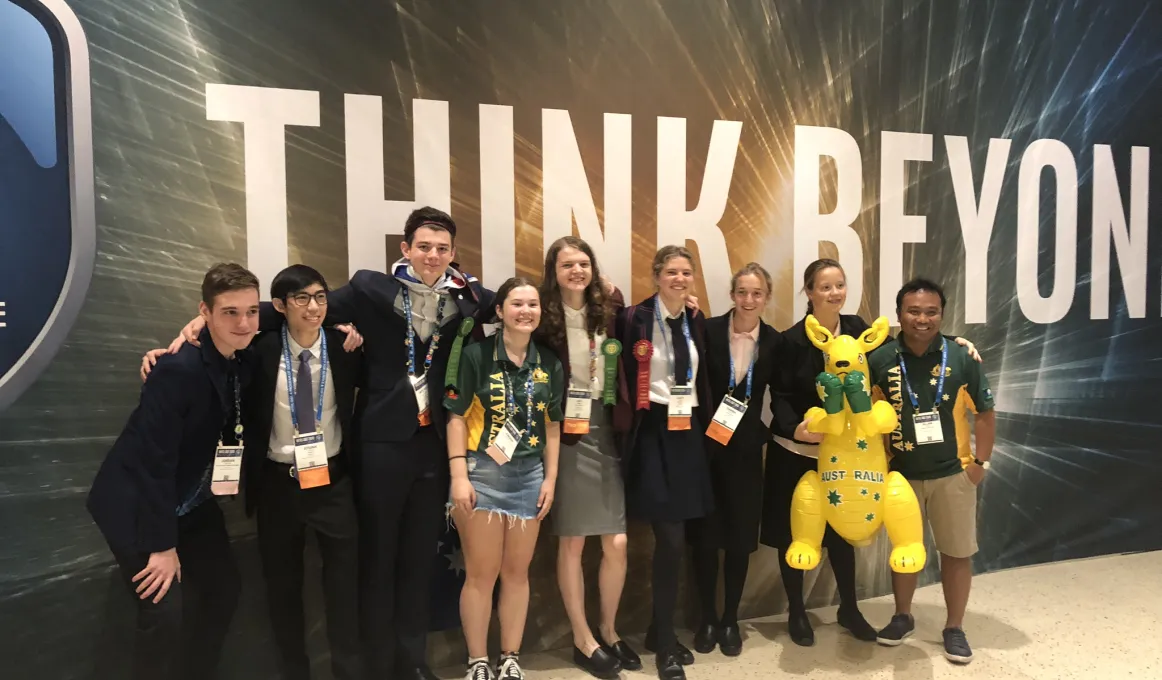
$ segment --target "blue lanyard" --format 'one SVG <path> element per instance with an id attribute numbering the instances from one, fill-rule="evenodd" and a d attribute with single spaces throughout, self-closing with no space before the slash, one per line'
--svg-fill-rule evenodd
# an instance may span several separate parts
<path id="1" fill-rule="evenodd" d="M 655 303 L 654 308 L 656 321 L 664 343 L 666 347 L 666 357 L 671 375 L 675 372 L 675 354 L 671 350 L 669 340 L 666 333 L 667 329 L 661 314 L 662 303 L 659 296 L 655 296 Z M 682 323 L 683 333 L 688 346 L 692 343 L 691 335 L 688 322 L 688 318 L 683 310 L 682 317 Z M 692 384 L 693 379 L 693 358 L 691 355 L 687 368 L 686 385 Z"/>
<path id="2" fill-rule="evenodd" d="M 282 328 L 282 338 L 285 370 L 288 392 L 288 400 L 294 432 L 299 433 L 299 426 L 295 404 L 296 389 L 293 372 L 291 367 L 294 359 L 291 357 L 287 328 L 285 323 Z M 326 333 L 320 328 L 321 351 L 321 365 L 320 376 L 316 406 L 316 424 L 321 423 L 323 415 L 323 404 L 328 364 L 328 357 Z"/>
<path id="3" fill-rule="evenodd" d="M 947 341 L 942 336 L 942 357 L 940 366 L 936 393 L 934 398 L 933 411 L 938 411 L 942 401 L 948 356 Z M 903 352 L 898 349 L 897 352 L 903 382 L 915 412 L 920 410 L 918 398 L 909 381 L 905 362 Z"/>
<path id="4" fill-rule="evenodd" d="M 413 323 L 413 316 L 409 290 L 405 285 L 401 290 L 403 301 L 407 333 L 408 358 L 407 367 L 409 376 L 415 376 L 415 331 Z M 430 368 L 434 354 L 438 347 L 441 336 L 441 326 L 443 319 L 444 304 L 445 300 L 444 296 L 439 296 L 435 326 L 431 337 L 428 351 L 425 358 L 424 367 L 425 376 Z"/>
<path id="5" fill-rule="evenodd" d="M 526 396 L 526 427 L 531 432 L 533 420 L 534 369 L 529 371 L 525 384 Z M 516 412 L 516 405 L 509 372 L 502 367 L 502 374 L 504 375 L 505 393 L 504 397 L 506 414 L 511 420 Z M 503 341 L 502 332 L 498 332 L 495 337 L 493 361 L 498 361 L 498 351 Z M 540 367 L 540 356 L 538 352 L 536 366 Z M 528 352 L 532 350 L 532 343 L 530 343 Z"/>
<path id="6" fill-rule="evenodd" d="M 746 395 L 746 400 L 748 403 L 752 395 L 753 373 L 758 354 L 758 344 L 756 340 L 751 356 L 750 364 L 747 372 Z M 728 394 L 733 395 L 736 385 L 734 357 L 729 345 L 730 338 L 729 334 L 733 332 L 732 327 L 728 327 L 728 353 L 730 362 L 729 369 L 729 375 Z"/>

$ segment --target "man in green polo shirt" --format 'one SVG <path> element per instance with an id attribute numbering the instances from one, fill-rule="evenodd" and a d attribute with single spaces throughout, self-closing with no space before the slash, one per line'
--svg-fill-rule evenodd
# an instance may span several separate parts
<path id="1" fill-rule="evenodd" d="M 977 487 L 986 476 L 995 438 L 995 416 L 993 395 L 981 365 L 961 346 L 940 334 L 946 295 L 938 284 L 923 278 L 907 282 L 897 294 L 897 312 L 902 330 L 899 335 L 873 352 L 868 360 L 877 398 L 887 399 L 900 415 L 898 428 L 890 436 L 890 469 L 899 472 L 911 482 L 938 549 L 948 618 L 943 633 L 945 656 L 951 661 L 964 664 L 972 660 L 972 651 L 961 628 L 972 580 L 972 557 L 977 551 L 976 522 Z M 915 630 L 911 606 L 919 575 L 892 573 L 897 614 L 878 635 L 879 643 L 896 647 Z M 971 442 L 975 431 L 976 455 Z"/>

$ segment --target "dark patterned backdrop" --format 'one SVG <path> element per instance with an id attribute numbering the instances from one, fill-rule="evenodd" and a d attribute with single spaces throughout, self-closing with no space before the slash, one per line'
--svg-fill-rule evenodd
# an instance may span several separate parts
<path id="1" fill-rule="evenodd" d="M 813 215 L 837 211 L 854 230 L 838 247 L 849 273 L 862 264 L 857 311 L 870 319 L 902 278 L 923 273 L 948 284 L 947 330 L 973 338 L 984 355 L 1000 414 L 994 470 L 982 491 L 979 570 L 1162 546 L 1156 379 L 1162 378 L 1162 269 L 1150 196 L 1160 194 L 1162 9 L 1159 2 L 726 1 L 441 2 L 92 0 L 72 3 L 89 42 L 96 183 L 97 256 L 85 307 L 51 366 L 0 417 L 0 646 L 12 677 L 90 678 L 100 634 L 112 634 L 128 614 L 108 604 L 112 560 L 82 505 L 92 476 L 137 398 L 142 351 L 166 343 L 195 311 L 198 282 L 210 263 L 236 259 L 268 274 L 285 260 L 314 264 L 334 283 L 347 279 L 350 264 L 384 265 L 406 201 L 445 202 L 462 228 L 460 260 L 494 287 L 507 272 L 539 275 L 545 227 L 557 234 L 573 209 L 581 232 L 598 222 L 606 226 L 603 261 L 627 262 L 612 273 L 639 298 L 649 292 L 648 261 L 659 241 L 691 236 L 705 271 L 699 294 L 720 314 L 729 269 L 757 259 L 776 275 L 777 293 L 766 317 L 780 329 L 794 323 L 799 258 L 815 256 Z M 299 121 L 285 128 L 285 147 L 255 126 L 208 116 L 207 84 L 306 91 L 259 113 Z M 230 644 L 225 678 L 273 678 L 273 656 L 259 589 L 247 587 Z M 565 643 L 569 636 L 553 574 L 554 543 L 545 539 L 536 558 L 527 651 Z M 622 629 L 639 633 L 647 622 L 649 537 L 634 529 Z M 784 606 L 774 553 L 762 548 L 755 556 L 743 615 L 773 614 Z M 878 595 L 890 589 L 884 541 L 861 552 L 861 593 Z M 443 578 L 444 624 L 455 625 L 456 546 L 446 541 L 433 559 Z M 248 584 L 259 578 L 252 526 L 233 507 L 231 529 Z M 803 154 L 806 125 L 835 131 L 830 160 Z M 21 148 L 12 112 L 0 110 L 0 158 L 8 165 Z M 17 267 L 0 273 L 0 301 L 36 295 Z M 456 630 L 432 644 L 438 662 L 461 661 Z M 811 593 L 814 604 L 831 603 L 835 590 L 825 567 Z M 382 106 L 382 142 L 364 124 Z M 6 230 L 1 262 L 23 243 Z M 243 106 L 237 90 L 222 90 L 222 106 Z M 961 230 L 978 218 L 992 238 Z M 563 135 L 559 112 L 567 109 L 574 136 Z M 927 216 L 921 229 L 901 218 L 904 214 Z M 14 229 L 8 203 L 0 206 L 6 229 Z M 285 168 L 285 211 L 280 201 L 279 169 Z M 382 149 L 382 194 L 373 171 Z"/>

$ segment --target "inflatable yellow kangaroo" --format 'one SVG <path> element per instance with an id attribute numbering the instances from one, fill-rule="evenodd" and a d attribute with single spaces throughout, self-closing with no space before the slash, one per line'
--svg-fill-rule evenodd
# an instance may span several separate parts
<path id="1" fill-rule="evenodd" d="M 846 335 L 835 337 L 810 314 L 806 320 L 806 333 L 813 344 L 823 352 L 826 370 L 818 375 L 816 385 L 824 407 L 812 407 L 805 415 L 808 431 L 823 434 L 817 471 L 807 471 L 795 488 L 791 510 L 792 543 L 785 554 L 788 565 L 808 571 L 819 564 L 822 540 L 828 523 L 843 539 L 860 548 L 869 545 L 883 523 L 894 547 L 890 556 L 890 568 L 899 573 L 917 573 L 926 563 L 921 514 L 917 499 L 907 480 L 897 472 L 889 473 L 882 435 L 895 431 L 899 417 L 889 402 L 872 402 L 866 356 L 888 337 L 889 323 L 881 316 L 858 340 Z"/>

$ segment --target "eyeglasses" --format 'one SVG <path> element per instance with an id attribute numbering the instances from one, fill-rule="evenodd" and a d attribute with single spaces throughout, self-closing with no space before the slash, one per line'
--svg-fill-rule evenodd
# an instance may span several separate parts
<path id="1" fill-rule="evenodd" d="M 313 295 L 305 293 L 299 293 L 288 297 L 288 299 L 298 306 L 303 307 L 308 306 L 312 299 L 320 306 L 327 305 L 327 291 L 321 291 Z"/>

